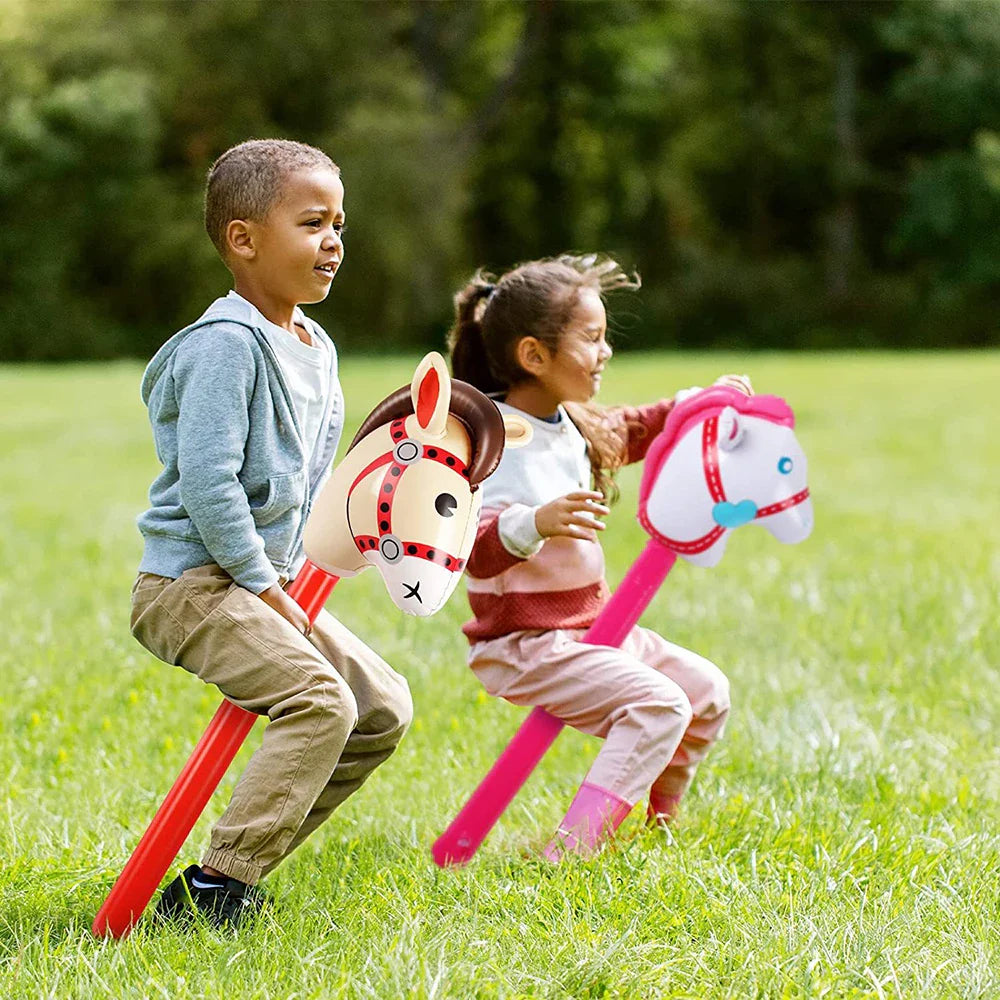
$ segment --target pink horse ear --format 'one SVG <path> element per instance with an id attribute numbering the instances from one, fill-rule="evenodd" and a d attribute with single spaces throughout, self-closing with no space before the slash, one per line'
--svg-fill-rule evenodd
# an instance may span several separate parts
<path id="1" fill-rule="evenodd" d="M 725 451 L 730 451 L 737 447 L 744 438 L 746 430 L 744 420 L 740 414 L 731 406 L 726 406 L 721 412 L 718 419 L 718 447 Z"/>
<path id="2" fill-rule="evenodd" d="M 411 384 L 411 396 L 418 423 L 428 436 L 434 438 L 442 436 L 445 432 L 451 397 L 451 381 L 444 358 L 438 352 L 431 352 L 422 359 L 415 372 Z"/>

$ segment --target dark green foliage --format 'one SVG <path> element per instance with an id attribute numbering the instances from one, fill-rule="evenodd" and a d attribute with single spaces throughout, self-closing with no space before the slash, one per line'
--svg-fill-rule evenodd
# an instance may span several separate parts
<path id="1" fill-rule="evenodd" d="M 454 289 L 479 264 L 502 269 L 522 259 L 569 250 L 606 249 L 643 274 L 645 289 L 613 317 L 619 346 L 744 346 L 951 345 L 995 343 L 1000 278 L 1000 7 L 984 3 L 684 3 L 558 0 L 455 2 L 116 2 L 112 0 L 4 0 L 0 22 L 0 358 L 12 360 L 144 356 L 227 287 L 227 275 L 201 227 L 201 188 L 206 169 L 216 154 L 248 136 L 290 136 L 322 146 L 343 166 L 349 218 L 348 260 L 329 302 L 312 310 L 341 343 L 356 350 L 441 345 Z"/>

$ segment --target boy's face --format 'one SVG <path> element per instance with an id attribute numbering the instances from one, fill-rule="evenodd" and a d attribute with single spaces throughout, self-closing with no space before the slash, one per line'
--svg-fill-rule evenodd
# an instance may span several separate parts
<path id="1" fill-rule="evenodd" d="M 244 223 L 252 250 L 250 255 L 239 254 L 239 258 L 248 265 L 247 277 L 251 277 L 257 291 L 277 305 L 295 305 L 325 300 L 344 255 L 342 236 L 345 217 L 343 204 L 344 187 L 338 174 L 327 168 L 295 171 L 286 178 L 281 195 L 264 220 Z"/>

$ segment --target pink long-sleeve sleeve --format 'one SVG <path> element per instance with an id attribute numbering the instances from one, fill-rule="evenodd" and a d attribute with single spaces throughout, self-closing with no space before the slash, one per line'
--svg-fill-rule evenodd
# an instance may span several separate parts
<path id="1" fill-rule="evenodd" d="M 467 563 L 466 572 L 471 576 L 478 579 L 488 579 L 498 575 L 524 559 L 511 553 L 502 543 L 499 533 L 499 520 L 502 509 L 484 510 L 481 514 L 475 542 Z"/>

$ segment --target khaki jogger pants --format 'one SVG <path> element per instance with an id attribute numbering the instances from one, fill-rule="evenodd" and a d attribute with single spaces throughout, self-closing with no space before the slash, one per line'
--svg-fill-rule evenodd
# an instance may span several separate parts
<path id="1" fill-rule="evenodd" d="M 488 693 L 519 705 L 540 706 L 570 726 L 605 740 L 585 780 L 633 804 L 650 791 L 652 802 L 678 801 L 690 784 L 696 770 L 713 743 L 721 736 L 730 707 L 729 683 L 722 671 L 707 659 L 669 641 L 650 630 L 635 625 L 618 648 L 582 643 L 583 629 L 565 629 L 522 631 L 472 645 L 468 662 Z"/>
<path id="2" fill-rule="evenodd" d="M 180 666 L 218 688 L 227 698 L 244 709 L 270 718 L 261 743 L 238 782 L 228 807 L 212 831 L 210 848 L 201 862 L 250 885 L 268 873 L 312 833 L 396 748 L 412 717 L 412 703 L 406 681 L 325 610 L 320 612 L 308 639 L 253 593 L 239 586 L 219 566 L 212 564 L 187 570 L 177 580 L 140 572 L 132 591 L 131 633 L 157 658 Z"/>

